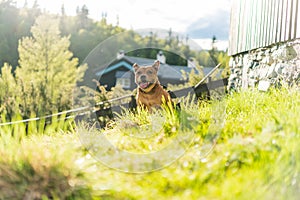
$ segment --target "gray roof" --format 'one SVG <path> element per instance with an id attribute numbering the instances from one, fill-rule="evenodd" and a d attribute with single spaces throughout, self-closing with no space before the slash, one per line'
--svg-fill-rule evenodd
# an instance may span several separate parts
<path id="1" fill-rule="evenodd" d="M 186 73 L 190 73 L 192 69 L 186 66 L 181 66 L 171 65 L 164 63 L 160 63 L 160 67 L 157 75 L 163 78 L 176 79 L 182 79 L 182 71 L 185 71 Z M 141 66 L 144 66 L 151 65 L 154 63 L 155 59 L 143 58 L 138 57 L 124 56 L 123 58 L 132 64 L 136 63 Z"/>

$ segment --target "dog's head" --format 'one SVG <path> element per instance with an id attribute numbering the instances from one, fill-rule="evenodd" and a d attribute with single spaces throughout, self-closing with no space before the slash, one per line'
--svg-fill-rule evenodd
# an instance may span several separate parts
<path id="1" fill-rule="evenodd" d="M 135 63 L 133 66 L 135 73 L 135 81 L 139 88 L 145 92 L 150 92 L 155 85 L 155 84 L 159 83 L 158 77 L 157 74 L 160 64 L 160 62 L 156 60 L 152 66 L 139 66 L 139 65 Z"/>

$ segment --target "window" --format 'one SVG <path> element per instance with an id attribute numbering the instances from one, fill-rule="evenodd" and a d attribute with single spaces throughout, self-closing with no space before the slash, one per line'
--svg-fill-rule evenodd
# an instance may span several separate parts
<path id="1" fill-rule="evenodd" d="M 128 89 L 130 88 L 130 79 L 128 78 L 117 78 L 116 83 L 116 85 L 120 85 L 123 87 L 121 88 Z"/>

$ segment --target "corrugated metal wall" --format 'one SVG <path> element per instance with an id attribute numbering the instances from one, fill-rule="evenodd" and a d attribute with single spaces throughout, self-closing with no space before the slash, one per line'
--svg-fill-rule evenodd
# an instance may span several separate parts
<path id="1" fill-rule="evenodd" d="M 300 7 L 300 0 L 232 0 L 232 4 L 230 28 L 229 47 L 228 51 L 229 55 L 232 55 L 253 49 L 270 45 L 274 43 L 286 41 L 300 37 L 300 19 L 299 15 Z"/>

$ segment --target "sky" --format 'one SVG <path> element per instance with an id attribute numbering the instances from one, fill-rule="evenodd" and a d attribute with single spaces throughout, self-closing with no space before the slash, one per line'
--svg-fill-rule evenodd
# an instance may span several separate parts
<path id="1" fill-rule="evenodd" d="M 228 45 L 228 40 L 231 0 L 150 0 L 79 0 L 37 0 L 40 8 L 51 13 L 61 13 L 61 7 L 63 4 L 67 15 L 75 15 L 77 6 L 81 7 L 85 4 L 89 10 L 89 17 L 99 21 L 104 13 L 107 17 L 108 23 L 116 24 L 119 20 L 119 26 L 125 28 L 134 30 L 139 29 L 155 28 L 168 30 L 171 28 L 173 32 L 176 32 L 187 36 L 205 49 L 209 49 L 211 44 L 211 39 L 214 34 L 217 38 L 218 43 L 217 44 L 219 49 L 224 50 Z M 16 0 L 18 6 L 23 6 L 25 1 L 26 0 Z M 28 6 L 32 6 L 35 0 L 27 0 Z"/>

